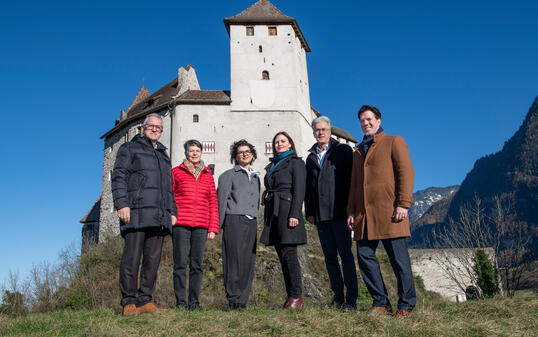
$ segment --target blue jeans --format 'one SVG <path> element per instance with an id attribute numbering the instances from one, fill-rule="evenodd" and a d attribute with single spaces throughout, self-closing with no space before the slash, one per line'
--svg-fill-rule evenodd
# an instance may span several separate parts
<path id="1" fill-rule="evenodd" d="M 346 219 L 339 219 L 337 220 L 325 221 L 316 223 L 319 237 L 324 256 L 331 287 L 334 294 L 334 301 L 340 303 L 344 303 L 344 284 L 347 289 L 347 293 L 345 297 L 345 303 L 355 307 L 358 294 L 357 277 L 354 259 L 352 252 L 352 246 L 351 231 L 347 228 Z M 342 262 L 342 271 L 338 259 L 339 254 Z"/>
<path id="2" fill-rule="evenodd" d="M 207 236 L 207 229 L 203 228 L 180 226 L 173 226 L 172 240 L 173 238 L 173 249 L 174 267 L 173 276 L 175 297 L 177 306 L 187 306 L 186 297 L 186 276 L 187 258 L 190 258 L 189 273 L 189 285 L 188 306 L 190 307 L 199 305 L 199 296 L 203 273 L 202 267 L 203 257 Z"/>
<path id="3" fill-rule="evenodd" d="M 410 260 L 408 252 L 407 240 L 406 236 L 401 238 L 387 239 L 381 240 L 386 251 L 391 265 L 397 279 L 398 293 L 399 298 L 398 305 L 398 309 L 410 311 L 416 306 L 416 295 Z M 380 240 L 359 240 L 357 243 L 357 253 L 360 271 L 363 279 L 369 292 L 373 299 L 373 306 L 386 306 L 390 305 L 386 288 L 381 273 L 378 261 L 375 255 L 376 249 Z"/>

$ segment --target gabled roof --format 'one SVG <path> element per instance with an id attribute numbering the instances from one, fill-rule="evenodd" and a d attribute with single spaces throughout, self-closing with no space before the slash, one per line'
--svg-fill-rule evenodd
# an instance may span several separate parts
<path id="1" fill-rule="evenodd" d="M 143 117 L 153 112 L 156 112 L 168 108 L 168 105 L 173 98 L 178 94 L 180 87 L 178 84 L 178 78 L 176 77 L 151 95 L 130 108 L 127 113 L 127 117 L 123 120 L 117 122 L 116 126 L 100 137 L 101 139 L 106 138 L 133 121 Z"/>
<path id="2" fill-rule="evenodd" d="M 97 222 L 99 222 L 100 214 L 101 195 L 96 201 L 92 207 L 88 212 L 80 221 L 80 223 Z"/>
<path id="3" fill-rule="evenodd" d="M 151 95 L 150 93 L 146 88 L 144 83 L 133 101 L 130 105 L 127 110 L 129 110 L 134 106 L 145 99 Z"/>
<path id="4" fill-rule="evenodd" d="M 235 16 L 225 18 L 223 20 L 228 32 L 230 31 L 229 26 L 233 24 L 234 25 L 263 24 L 291 24 L 302 45 L 306 52 L 310 52 L 311 51 L 301 31 L 295 18 L 285 15 L 268 0 L 259 0 L 251 6 Z"/>

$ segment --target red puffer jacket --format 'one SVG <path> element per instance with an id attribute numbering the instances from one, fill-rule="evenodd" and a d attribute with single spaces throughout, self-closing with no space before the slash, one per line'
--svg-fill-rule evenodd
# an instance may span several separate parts
<path id="1" fill-rule="evenodd" d="M 219 222 L 218 205 L 214 179 L 208 167 L 204 167 L 197 180 L 192 173 L 182 164 L 172 169 L 173 181 L 173 191 L 178 210 L 178 215 L 176 225 L 207 228 L 209 232 L 219 233 Z"/>

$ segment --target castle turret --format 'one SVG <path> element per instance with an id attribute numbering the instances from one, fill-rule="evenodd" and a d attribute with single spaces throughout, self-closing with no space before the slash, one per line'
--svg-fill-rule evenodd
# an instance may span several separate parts
<path id="1" fill-rule="evenodd" d="M 267 0 L 260 0 L 237 15 L 223 19 L 230 36 L 231 68 L 231 111 L 250 111 L 254 112 L 275 111 L 297 111 L 310 123 L 311 117 L 309 90 L 306 60 L 306 54 L 310 49 L 295 19 L 284 14 Z"/>

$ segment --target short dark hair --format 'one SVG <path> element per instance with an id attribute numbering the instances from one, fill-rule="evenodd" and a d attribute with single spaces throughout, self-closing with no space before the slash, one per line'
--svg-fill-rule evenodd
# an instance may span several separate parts
<path id="1" fill-rule="evenodd" d="M 379 109 L 374 106 L 370 105 L 363 105 L 358 111 L 358 118 L 360 119 L 361 114 L 367 111 L 370 111 L 375 115 L 376 119 L 381 119 L 381 114 L 379 110 Z"/>
<path id="2" fill-rule="evenodd" d="M 296 155 L 298 155 L 297 154 L 294 142 L 290 135 L 286 132 L 284 131 L 280 131 L 274 136 L 272 141 L 273 153 L 273 157 L 275 154 L 275 141 L 277 137 L 277 136 L 282 135 L 286 137 L 291 145 L 291 149 L 293 150 L 293 154 Z"/>
<path id="3" fill-rule="evenodd" d="M 188 140 L 184 143 L 185 157 L 188 158 L 188 151 L 189 147 L 194 146 L 198 147 L 202 152 L 204 150 L 200 141 L 193 139 L 189 139 L 191 140 Z"/>
<path id="4" fill-rule="evenodd" d="M 238 148 L 242 146 L 248 146 L 252 155 L 252 159 L 250 163 L 251 165 L 257 157 L 257 155 L 255 147 L 244 139 L 234 142 L 230 147 L 230 162 L 233 164 L 238 164 L 236 158 L 238 154 Z"/>

